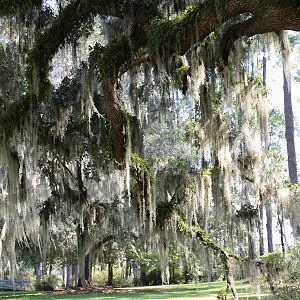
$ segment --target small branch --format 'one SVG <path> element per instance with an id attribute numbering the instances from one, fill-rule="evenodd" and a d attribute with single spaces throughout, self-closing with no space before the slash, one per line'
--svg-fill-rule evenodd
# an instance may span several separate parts
<path id="1" fill-rule="evenodd" d="M 126 62 L 121 68 L 119 72 L 119 76 L 121 76 L 129 70 L 140 65 L 144 63 L 149 62 L 153 60 L 153 56 L 149 55 L 149 53 L 144 53 L 139 56 L 131 61 Z"/>
<path id="2" fill-rule="evenodd" d="M 184 222 L 184 221 L 181 217 L 177 216 L 177 226 L 179 231 L 188 234 L 194 233 L 203 245 L 208 247 L 220 254 L 222 261 L 224 265 L 225 273 L 227 284 L 227 293 L 230 287 L 234 299 L 238 298 L 237 297 L 237 293 L 234 284 L 233 272 L 232 267 L 230 262 L 230 258 L 234 258 L 236 260 L 240 262 L 241 258 L 236 255 L 229 252 L 219 245 L 214 241 L 210 239 L 206 231 L 201 228 L 197 226 L 190 226 Z"/>
<path id="3" fill-rule="evenodd" d="M 243 174 L 242 176 L 241 174 L 242 179 L 246 180 L 252 183 L 254 183 L 254 179 L 251 178 Z"/>

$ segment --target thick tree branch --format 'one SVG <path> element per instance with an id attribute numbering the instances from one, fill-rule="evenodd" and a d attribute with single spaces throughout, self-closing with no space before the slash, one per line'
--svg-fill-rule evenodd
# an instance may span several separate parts
<path id="1" fill-rule="evenodd" d="M 253 17 L 250 18 L 245 21 L 235 24 L 227 29 L 221 42 L 220 59 L 221 69 L 228 63 L 229 54 L 236 40 L 244 36 L 249 37 L 259 34 L 278 31 L 282 29 L 300 31 L 300 12 L 299 7 L 296 6 L 295 1 L 287 1 L 283 2 L 277 1 L 271 2 L 273 1 L 261 1 Z"/>
<path id="2" fill-rule="evenodd" d="M 102 86 L 103 84 L 103 91 L 105 102 L 105 109 L 106 115 L 111 125 L 111 135 L 113 150 L 113 156 L 117 162 L 122 169 L 125 153 L 125 147 L 124 124 L 124 116 L 122 111 L 118 103 L 117 95 L 116 90 L 117 90 L 116 85 L 116 80 L 112 77 L 108 77 L 103 80 Z"/>
<path id="3" fill-rule="evenodd" d="M 154 51 L 159 50 L 160 54 L 164 56 L 169 56 L 176 53 L 177 54 L 182 55 L 188 51 L 192 45 L 202 40 L 223 23 L 240 14 L 245 13 L 253 13 L 257 7 L 257 1 L 247 0 L 249 1 L 225 0 L 217 1 L 217 2 L 208 0 L 203 3 L 198 3 L 188 8 L 187 10 L 177 17 L 171 20 L 160 20 L 152 25 L 149 30 L 149 42 L 150 46 Z"/>
<path id="4" fill-rule="evenodd" d="M 152 25 L 149 29 L 149 45 L 154 53 L 164 57 L 168 57 L 173 54 L 177 54 L 182 55 L 188 51 L 192 45 L 201 41 L 213 31 L 225 23 L 242 14 L 247 13 L 253 15 L 250 19 L 231 26 L 225 33 L 222 43 L 221 55 L 223 59 L 223 66 L 227 63 L 229 52 L 235 40 L 243 36 L 251 36 L 268 32 L 277 31 L 281 29 L 300 30 L 300 13 L 299 4 L 296 0 L 278 1 L 264 0 L 256 1 L 248 0 L 244 1 L 240 0 L 232 0 L 210 1 L 208 0 L 203 3 L 199 3 L 192 6 L 179 16 L 171 20 L 160 20 Z"/>
<path id="5" fill-rule="evenodd" d="M 139 1 L 123 0 L 77 0 L 64 8 L 57 18 L 54 21 L 51 27 L 38 37 L 34 47 L 31 51 L 29 57 L 30 66 L 29 67 L 29 78 L 33 78 L 33 82 L 37 79 L 41 81 L 39 85 L 35 89 L 35 93 L 39 96 L 39 88 L 43 88 L 44 85 L 47 86 L 46 78 L 48 73 L 48 66 L 50 61 L 57 51 L 60 46 L 65 42 L 66 38 L 76 31 L 91 17 L 97 15 L 103 15 L 123 18 L 134 17 L 135 25 L 132 33 L 135 37 L 132 42 L 134 48 L 139 48 L 141 43 L 146 44 L 144 30 L 145 26 L 150 23 L 151 19 L 159 15 L 156 2 L 155 0 L 143 0 Z M 136 34 L 142 34 L 139 36 Z"/>

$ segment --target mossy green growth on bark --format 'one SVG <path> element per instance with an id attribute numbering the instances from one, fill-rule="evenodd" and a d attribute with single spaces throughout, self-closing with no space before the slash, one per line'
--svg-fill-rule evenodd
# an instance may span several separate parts
<path id="1" fill-rule="evenodd" d="M 19 100 L 12 103 L 8 106 L 7 110 L 3 111 L 1 111 L 0 118 L 0 127 L 5 135 L 6 136 L 10 136 L 16 129 L 20 130 L 21 129 L 26 118 L 25 116 L 30 113 L 30 109 L 32 106 L 32 100 L 30 96 L 29 95 L 25 95 Z"/>
<path id="2" fill-rule="evenodd" d="M 130 5 L 135 8 L 135 11 L 139 14 L 138 18 L 147 23 L 149 23 L 155 19 L 162 17 L 162 14 L 159 9 L 159 2 L 161 1 L 155 0 L 130 0 Z"/>
<path id="3" fill-rule="evenodd" d="M 240 257 L 234 254 L 230 253 L 229 253 L 221 246 L 216 242 L 210 238 L 208 234 L 205 230 L 198 226 L 192 225 L 194 226 L 189 226 L 178 214 L 177 217 L 177 227 L 179 231 L 183 233 L 188 234 L 194 233 L 204 246 L 207 246 L 213 250 L 221 255 L 221 258 L 224 258 L 224 256 L 232 257 L 233 258 L 239 261 L 240 261 Z"/>
<path id="4" fill-rule="evenodd" d="M 153 172 L 152 171 L 149 167 L 144 160 L 135 153 L 133 153 L 131 154 L 131 158 L 130 165 L 131 171 L 136 179 L 139 180 L 143 179 L 139 177 L 144 176 L 146 175 L 149 178 L 151 182 L 154 182 L 155 181 L 155 177 Z"/>
<path id="5" fill-rule="evenodd" d="M 174 49 L 174 45 L 176 45 L 190 30 L 191 23 L 193 23 L 196 17 L 199 10 L 201 9 L 202 5 L 197 3 L 189 6 L 180 14 L 173 19 L 163 18 L 158 19 L 153 22 L 147 31 L 148 35 L 148 45 L 151 50 L 156 54 L 159 49 L 159 54 L 163 56 L 165 52 L 166 54 L 170 49 Z"/>
<path id="6" fill-rule="evenodd" d="M 125 62 L 130 60 L 132 56 L 132 50 L 129 43 L 127 36 L 122 36 L 111 41 L 108 45 L 104 47 L 97 43 L 94 48 L 89 58 L 89 62 L 90 66 L 97 66 L 98 75 L 99 79 L 101 79 L 106 76 L 107 77 L 117 77 L 119 71 L 121 67 Z"/>

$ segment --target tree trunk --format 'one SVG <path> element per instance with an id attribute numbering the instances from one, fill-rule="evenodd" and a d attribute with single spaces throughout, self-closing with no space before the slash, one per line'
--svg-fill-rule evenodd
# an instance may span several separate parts
<path id="1" fill-rule="evenodd" d="M 107 285 L 109 286 L 113 286 L 113 263 L 110 261 L 108 264 L 108 276 Z"/>
<path id="2" fill-rule="evenodd" d="M 91 283 L 91 279 L 92 279 L 91 277 L 92 273 L 91 271 L 92 267 L 91 269 L 92 264 L 91 259 L 91 253 L 87 253 L 85 256 L 85 281 L 89 286 Z"/>
<path id="3" fill-rule="evenodd" d="M 61 288 L 65 289 L 66 287 L 66 271 L 67 273 L 66 267 L 67 266 L 63 265 L 61 271 L 62 269 L 62 281 Z"/>
<path id="4" fill-rule="evenodd" d="M 77 287 L 78 285 L 78 265 L 76 264 L 72 264 L 72 279 L 71 281 L 74 287 Z"/>
<path id="5" fill-rule="evenodd" d="M 249 220 L 248 223 L 248 255 L 250 259 L 253 259 L 255 256 L 256 252 L 255 239 L 253 237 L 253 229 L 252 220 Z"/>
<path id="6" fill-rule="evenodd" d="M 85 267 L 86 263 L 85 246 L 85 239 L 87 234 L 87 230 L 85 225 L 83 230 L 80 224 L 79 224 L 77 228 L 77 245 L 78 265 L 78 282 L 77 287 L 83 287 L 85 284 Z"/>
<path id="7" fill-rule="evenodd" d="M 266 210 L 266 216 L 267 222 L 266 226 L 267 230 L 268 250 L 269 253 L 274 251 L 273 244 L 273 236 L 272 219 L 272 206 L 269 199 L 269 201 L 266 201 L 266 206 L 265 204 Z"/>
<path id="8" fill-rule="evenodd" d="M 68 267 L 67 265 L 66 279 L 66 283 L 65 285 L 66 289 L 69 289 L 71 284 L 72 266 L 73 265 L 69 265 Z"/>
<path id="9" fill-rule="evenodd" d="M 35 287 L 37 290 L 40 289 L 41 285 L 41 280 L 42 274 L 40 264 L 39 264 L 35 266 L 35 274 L 36 278 Z"/>
<path id="10" fill-rule="evenodd" d="M 133 262 L 131 268 L 132 268 L 133 278 L 134 278 L 133 280 L 134 286 L 138 286 L 139 284 L 138 272 L 138 268 L 139 266 L 137 262 Z"/>
<path id="11" fill-rule="evenodd" d="M 278 209 L 277 213 L 278 217 L 279 230 L 280 232 L 281 246 L 283 254 L 285 254 L 285 250 L 284 233 L 284 221 L 283 208 L 282 203 L 280 203 Z"/>
<path id="12" fill-rule="evenodd" d="M 145 267 L 147 267 L 143 264 L 141 264 L 140 267 L 140 286 L 145 286 L 146 284 L 146 276 Z"/>
<path id="13" fill-rule="evenodd" d="M 89 233 L 88 229 L 89 221 L 88 222 L 89 216 L 85 214 L 83 216 L 83 224 L 79 223 L 77 227 L 77 240 L 78 262 L 79 271 L 78 278 L 78 287 L 83 287 L 87 283 L 86 279 L 89 272 L 86 269 L 86 265 L 88 253 L 86 253 L 87 247 L 87 242 L 89 237 Z M 77 183 L 79 191 L 79 200 L 82 205 L 87 203 L 87 191 L 83 183 L 82 168 L 81 162 L 77 161 L 76 165 L 76 169 L 77 173 L 76 175 Z"/>
<path id="14" fill-rule="evenodd" d="M 271 198 L 266 195 L 262 195 L 260 191 L 259 215 L 260 219 L 259 234 L 260 232 L 260 255 L 264 255 L 264 249 L 263 226 L 263 208 L 265 204 L 265 206 L 267 223 L 266 224 L 267 233 L 268 247 L 268 252 L 273 252 L 273 240 L 272 211 L 272 207 Z M 263 85 L 266 89 L 267 81 L 267 66 L 266 51 L 266 47 L 267 46 L 263 45 L 263 75 L 262 73 L 263 81 Z M 264 146 L 266 150 L 268 150 L 270 145 L 268 127 L 266 129 L 266 137 L 261 137 L 261 140 L 265 142 Z"/>
<path id="15" fill-rule="evenodd" d="M 48 270 L 49 274 L 50 275 L 51 275 L 53 270 L 53 266 L 51 262 L 49 265 L 49 272 Z"/>
<path id="16" fill-rule="evenodd" d="M 234 279 L 232 269 L 232 267 L 229 256 L 225 251 L 222 257 L 224 261 L 225 273 L 227 284 L 226 294 L 228 293 L 229 289 L 231 290 L 233 297 L 233 299 L 237 299 L 237 292 L 234 285 Z"/>
<path id="17" fill-rule="evenodd" d="M 209 287 L 211 286 L 212 276 L 211 257 L 210 259 L 210 250 L 207 246 L 205 249 L 206 255 L 207 271 L 207 281 L 209 285 Z"/>
<path id="18" fill-rule="evenodd" d="M 263 226 L 263 217 L 264 209 L 263 211 L 264 205 L 263 200 L 263 196 L 260 190 L 259 197 L 259 215 L 258 222 L 259 240 L 259 252 L 260 256 L 264 255 L 264 243 Z"/>
<path id="19" fill-rule="evenodd" d="M 287 31 L 280 31 L 278 34 L 281 45 L 282 54 L 283 72 L 283 76 L 284 84 L 283 82 L 284 100 L 285 129 L 286 142 L 288 161 L 288 170 L 289 174 L 290 182 L 296 184 L 298 183 L 297 168 L 297 164 L 295 147 L 294 134 L 294 119 L 292 106 L 291 89 L 291 81 L 290 58 L 290 52 L 291 54 L 290 44 L 288 39 L 288 35 Z M 294 229 L 294 233 L 295 237 L 300 237 L 300 226 L 298 225 Z M 298 216 L 294 216 L 294 214 L 292 211 L 291 218 L 297 220 Z"/>
<path id="20" fill-rule="evenodd" d="M 297 165 L 295 148 L 294 133 L 294 119 L 292 106 L 291 89 L 291 81 L 290 58 L 290 52 L 291 54 L 290 44 L 288 39 L 288 35 L 287 31 L 279 31 L 279 37 L 281 45 L 282 53 L 283 72 L 283 76 L 284 84 L 283 82 L 284 100 L 284 104 L 285 126 L 285 133 L 287 150 L 288 160 L 288 166 L 289 176 L 291 183 L 298 183 L 297 170 Z"/>
<path id="21" fill-rule="evenodd" d="M 111 124 L 112 136 L 111 135 L 113 150 L 112 148 L 113 156 L 121 169 L 123 167 L 125 151 L 125 143 L 123 130 L 124 126 L 124 117 L 121 108 L 118 103 L 117 94 L 117 83 L 115 79 L 111 78 L 105 78 L 103 81 L 103 91 L 105 99 L 105 110 L 107 117 Z"/>

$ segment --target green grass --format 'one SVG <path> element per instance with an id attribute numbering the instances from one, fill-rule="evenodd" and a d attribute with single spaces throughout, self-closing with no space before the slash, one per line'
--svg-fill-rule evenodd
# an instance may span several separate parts
<path id="1" fill-rule="evenodd" d="M 224 282 L 217 282 L 210 285 L 206 283 L 196 284 L 186 284 L 163 286 L 139 287 L 129 289 L 133 291 L 130 293 L 93 294 L 85 295 L 82 294 L 78 295 L 52 296 L 47 296 L 46 293 L 40 292 L 0 292 L 0 299 L 43 300 L 56 300 L 63 299 L 61 300 L 76 299 L 91 299 L 89 300 L 98 299 L 108 300 L 121 299 L 157 299 L 155 300 L 164 299 L 194 299 L 211 300 L 216 299 L 217 294 L 226 287 Z M 238 282 L 236 286 L 239 294 L 239 299 L 250 300 L 259 300 L 273 299 L 265 293 L 263 293 L 258 296 L 255 292 L 255 288 L 245 283 Z"/>

